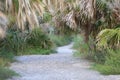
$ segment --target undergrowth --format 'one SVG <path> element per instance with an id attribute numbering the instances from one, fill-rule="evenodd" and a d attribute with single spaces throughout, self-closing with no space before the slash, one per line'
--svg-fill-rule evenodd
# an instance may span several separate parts
<path id="1" fill-rule="evenodd" d="M 8 68 L 2 67 L 0 67 L 0 80 L 5 80 L 9 78 L 12 78 L 14 76 L 18 76 L 18 74 Z"/>
<path id="2" fill-rule="evenodd" d="M 110 75 L 111 74 L 115 74 L 113 75 L 118 74 L 120 74 L 120 50 L 114 50 L 116 51 L 112 50 L 108 50 L 108 52 L 107 50 L 108 54 L 109 55 L 105 56 L 105 59 L 104 63 L 100 64 L 96 64 L 93 68 L 97 70 L 103 74 Z"/>
<path id="3" fill-rule="evenodd" d="M 44 55 L 48 55 L 52 53 L 56 53 L 56 51 L 51 49 L 46 49 L 34 48 L 30 48 L 23 53 L 27 55 L 33 54 L 36 54 L 41 55 L 39 54 Z"/>
<path id="4" fill-rule="evenodd" d="M 60 35 L 50 34 L 49 36 L 51 40 L 52 41 L 53 41 L 56 46 L 63 46 L 68 44 L 72 41 L 71 36 L 64 36 Z"/>
<path id="5" fill-rule="evenodd" d="M 43 32 L 42 32 L 40 28 L 37 28 L 30 32 L 29 31 L 25 31 L 21 32 L 20 30 L 9 29 L 7 32 L 6 37 L 4 39 L 0 40 L 0 80 L 5 80 L 9 78 L 13 78 L 12 77 L 17 75 L 16 73 L 8 68 L 11 62 L 14 61 L 14 56 L 19 55 L 25 55 L 38 54 L 47 55 L 54 51 L 53 43 L 48 36 L 49 35 L 47 35 Z"/>
<path id="6" fill-rule="evenodd" d="M 90 45 L 88 46 L 84 41 L 82 36 L 78 35 L 79 36 L 75 36 L 74 40 L 74 44 L 73 48 L 77 50 L 74 55 L 79 57 L 80 55 L 80 57 L 88 59 L 95 63 L 93 66 L 93 70 L 94 69 L 98 71 L 103 74 L 108 75 L 114 74 L 112 75 L 120 74 L 120 50 L 116 49 L 109 49 L 111 48 L 99 50 L 98 49 L 95 51 L 92 49 L 88 49 L 92 46 Z M 92 40 L 90 43 L 94 44 L 93 43 Z"/>
<path id="7" fill-rule="evenodd" d="M 11 60 L 8 60 L 10 59 L 0 57 L 0 80 L 5 80 L 9 78 L 12 78 L 14 76 L 19 76 L 17 73 L 9 69 L 8 66 L 10 66 Z M 13 60 L 12 59 L 12 61 L 13 61 Z"/>
<path id="8" fill-rule="evenodd" d="M 36 54 L 40 53 L 38 54 L 50 54 L 50 51 L 54 49 L 53 45 L 54 47 L 53 43 L 48 36 L 48 35 L 43 32 L 42 32 L 40 28 L 37 28 L 35 29 L 31 32 L 26 31 L 24 32 L 19 31 L 9 30 L 7 36 L 6 34 L 6 39 L 5 37 L 2 41 L 1 39 L 0 50 L 1 50 L 0 55 L 3 57 L 7 57 L 11 58 L 10 57 L 12 58 L 13 55 L 23 55 L 27 53 L 25 53 L 26 51 L 31 53 L 28 54 L 32 54 L 32 53 Z M 31 52 L 32 51 L 34 52 Z"/>

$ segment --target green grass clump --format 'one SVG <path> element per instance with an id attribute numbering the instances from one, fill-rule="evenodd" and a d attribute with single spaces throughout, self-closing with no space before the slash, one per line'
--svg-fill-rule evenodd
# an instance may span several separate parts
<path id="1" fill-rule="evenodd" d="M 115 75 L 120 74 L 120 68 L 119 70 L 120 65 L 119 67 L 115 66 L 107 65 L 95 64 L 97 65 L 93 66 L 93 70 L 94 69 L 98 71 L 102 74 L 107 75 Z"/>
<path id="2" fill-rule="evenodd" d="M 36 48 L 30 48 L 24 52 L 24 54 L 29 55 L 33 54 L 44 55 L 48 55 L 52 53 L 55 53 L 56 51 L 50 49 L 46 49 Z"/>
<path id="3" fill-rule="evenodd" d="M 13 71 L 9 69 L 4 67 L 0 67 L 0 80 L 5 80 L 13 77 L 14 76 L 18 76 L 18 74 Z"/>
<path id="4" fill-rule="evenodd" d="M 107 55 L 104 63 L 102 64 L 97 64 L 94 66 L 94 70 L 95 69 L 102 73 L 102 74 L 106 74 L 107 75 L 111 74 L 115 75 L 116 74 L 120 74 L 120 50 L 114 50 L 116 51 L 112 50 L 108 50 L 108 55 Z"/>

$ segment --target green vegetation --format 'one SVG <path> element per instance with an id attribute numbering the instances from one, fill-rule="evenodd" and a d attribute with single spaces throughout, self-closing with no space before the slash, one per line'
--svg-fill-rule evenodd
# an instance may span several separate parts
<path id="1" fill-rule="evenodd" d="M 0 64 L 6 66 L 5 64 L 6 64 L 12 61 L 15 55 L 36 54 L 50 54 L 50 52 L 54 50 L 56 46 L 62 46 L 71 42 L 71 37 L 73 32 L 80 34 L 74 37 L 74 48 L 77 49 L 77 55 L 80 55 L 87 59 L 89 59 L 95 62 L 96 64 L 95 69 L 105 74 L 119 74 L 120 72 L 119 65 L 120 67 L 119 59 L 120 51 L 119 53 L 120 47 L 120 1 L 118 0 L 66 0 L 68 1 L 62 0 L 50 0 L 49 2 L 45 0 L 27 0 L 29 1 L 21 0 L 1 0 L 0 3 L 4 5 L 0 5 L 0 18 L 3 20 L 0 23 L 0 60 L 1 58 Z M 47 23 L 52 24 L 53 27 L 54 25 L 54 30 L 53 34 L 48 34 L 46 29 L 46 32 L 46 33 L 41 30 L 43 29 L 39 28 L 35 28 L 38 27 L 41 21 L 43 22 L 41 23 Z M 39 21 L 38 16 L 40 16 L 42 20 Z M 2 59 L 4 59 L 7 61 L 2 61 Z M 46 28 L 43 26 L 44 30 Z"/>
<path id="2" fill-rule="evenodd" d="M 33 29 L 32 32 L 27 32 L 29 31 L 23 32 L 19 31 L 15 31 L 12 29 L 8 30 L 7 34 L 5 38 L 1 40 L 0 49 L 0 67 L 1 65 L 0 70 L 0 80 L 4 80 L 8 78 L 11 78 L 12 76 L 16 76 L 16 73 L 15 72 L 10 70 L 7 68 L 12 61 L 14 61 L 14 56 L 17 55 L 27 55 L 36 54 L 47 55 L 53 52 L 55 52 L 54 50 L 53 43 L 48 36 L 48 35 L 43 32 L 42 32 L 40 28 L 36 28 L 38 29 Z"/>
<path id="3" fill-rule="evenodd" d="M 26 51 L 31 53 L 28 53 L 31 54 L 33 53 L 31 52 L 35 52 L 35 50 L 37 50 L 36 53 L 37 51 L 37 55 L 39 51 L 39 54 L 49 54 L 50 51 L 53 50 L 53 43 L 49 38 L 44 32 L 42 32 L 40 28 L 36 28 L 38 29 L 35 29 L 31 32 L 26 32 L 22 33 L 19 31 L 8 31 L 8 33 L 6 37 L 6 38 L 1 41 L 1 51 L 0 53 L 2 57 L 6 57 L 8 56 L 10 58 L 14 58 L 11 56 L 16 55 L 24 55 Z"/>
<path id="4" fill-rule="evenodd" d="M 89 44 L 84 42 L 84 39 L 82 35 L 78 35 L 74 37 L 73 42 L 74 42 L 73 48 L 77 50 L 75 53 L 75 56 L 81 56 L 85 58 L 92 60 L 93 59 L 93 54 L 92 51 L 90 51 L 90 47 L 89 47 Z M 89 43 L 92 44 L 92 43 Z M 91 41 L 91 42 L 93 42 Z"/>
<path id="5" fill-rule="evenodd" d="M 12 78 L 12 76 L 18 76 L 18 74 L 11 70 L 7 68 L 0 67 L 0 80 L 5 80 L 9 78 Z"/>
<path id="6" fill-rule="evenodd" d="M 35 48 L 31 48 L 27 49 L 24 53 L 24 54 L 29 55 L 33 54 L 44 55 L 48 55 L 54 52 L 54 49 L 53 51 L 48 49 L 49 50 L 45 49 Z"/>
<path id="7" fill-rule="evenodd" d="M 8 66 L 10 65 L 10 61 L 12 60 L 7 59 L 10 57 L 4 58 L 0 57 L 0 80 L 5 80 L 9 78 L 12 78 L 13 76 L 17 76 L 19 75 L 15 72 L 9 69 Z"/>
<path id="8" fill-rule="evenodd" d="M 78 36 L 74 38 L 74 44 L 73 48 L 77 49 L 76 53 L 75 51 L 75 56 L 79 57 L 80 56 L 87 59 L 91 60 L 96 63 L 93 65 L 93 69 L 97 70 L 101 73 L 106 75 L 115 74 L 120 74 L 120 67 L 119 69 L 120 65 L 120 50 L 113 49 L 109 48 L 111 47 L 110 45 L 108 49 L 108 47 L 106 48 L 102 46 L 102 48 L 100 48 L 101 44 L 98 48 L 97 51 L 91 50 L 90 49 L 88 45 L 84 42 L 83 37 L 82 38 L 79 34 Z M 110 36 L 109 34 L 108 36 Z M 92 44 L 92 41 L 91 42 Z"/>
<path id="9" fill-rule="evenodd" d="M 48 36 L 48 35 L 41 31 L 41 29 L 37 29 L 39 28 L 35 29 L 29 34 L 29 35 L 27 40 L 26 40 L 28 47 L 28 49 L 26 51 L 31 53 L 28 54 L 33 53 L 35 54 L 35 51 L 37 55 L 38 53 L 41 54 L 50 54 L 50 53 L 54 48 L 54 44 L 53 43 Z"/>
<path id="10" fill-rule="evenodd" d="M 95 64 L 94 69 L 98 70 L 99 71 L 104 74 L 120 74 L 120 68 L 119 70 L 120 65 L 119 61 L 120 61 L 119 57 L 120 51 L 119 53 L 120 47 L 120 25 L 118 16 L 120 15 L 120 8 L 118 7 L 120 3 L 119 1 L 115 0 L 92 0 L 90 1 L 94 3 L 90 3 L 90 2 L 85 0 L 81 0 L 80 3 L 83 6 L 80 6 L 80 10 L 79 10 L 81 14 L 79 14 L 78 20 L 76 15 L 75 19 L 76 22 L 76 23 L 79 22 L 79 24 L 76 25 L 81 27 L 80 28 L 80 35 L 82 35 L 82 37 L 80 38 L 75 38 L 74 42 L 74 46 L 77 50 L 76 54 L 81 56 L 87 59 L 89 59 L 96 63 Z M 94 6 L 90 8 L 88 8 L 84 5 L 89 5 Z M 67 20 L 67 23 L 71 21 L 70 20 Z M 70 27 L 73 24 L 69 24 Z M 89 9 L 91 11 L 86 11 Z M 75 24 L 74 28 L 76 28 Z M 95 5 L 97 7 L 94 7 Z M 74 12 L 77 13 L 77 11 Z M 79 28 L 77 27 L 77 28 L 78 30 Z M 116 11 L 113 10 L 115 9 Z M 74 24 L 74 21 L 73 22 Z"/>
<path id="11" fill-rule="evenodd" d="M 49 12 L 45 12 L 43 15 L 43 21 L 45 22 L 49 22 L 52 18 L 51 14 Z"/>
<path id="12" fill-rule="evenodd" d="M 107 58 L 104 59 L 106 59 L 104 63 L 105 64 L 97 64 L 94 66 L 92 67 L 95 69 L 101 72 L 101 73 L 109 75 L 110 74 L 120 74 L 120 51 L 119 50 L 117 51 L 110 50 L 108 51 L 109 55 L 105 57 Z"/>
<path id="13" fill-rule="evenodd" d="M 52 34 L 50 35 L 49 36 L 51 40 L 52 41 L 53 41 L 56 46 L 63 46 L 69 44 L 72 40 L 73 39 L 69 36 L 67 36 L 57 35 Z"/>

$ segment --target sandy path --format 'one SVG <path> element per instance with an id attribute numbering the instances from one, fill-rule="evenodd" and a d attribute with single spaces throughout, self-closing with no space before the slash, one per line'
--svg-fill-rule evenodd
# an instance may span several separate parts
<path id="1" fill-rule="evenodd" d="M 108 76 L 104 76 L 95 71 L 89 69 L 90 67 L 90 63 L 87 61 L 73 57 L 73 50 L 71 48 L 72 44 L 66 46 L 60 47 L 57 49 L 58 53 L 57 54 L 45 55 L 35 55 L 25 56 L 21 56 L 17 57 L 18 62 L 16 62 L 11 65 L 11 69 L 15 70 L 17 72 L 22 76 L 20 77 L 14 78 L 9 80 L 120 80 L 120 76 L 114 76 L 112 75 Z"/>

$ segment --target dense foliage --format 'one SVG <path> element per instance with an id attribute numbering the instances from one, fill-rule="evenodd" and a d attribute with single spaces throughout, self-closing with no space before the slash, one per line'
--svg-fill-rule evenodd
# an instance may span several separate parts
<path id="1" fill-rule="evenodd" d="M 120 53 L 119 55 L 120 43 L 120 1 L 118 0 L 48 0 L 1 0 L 0 3 L 0 15 L 1 19 L 0 24 L 0 64 L 2 65 L 5 63 L 3 59 L 7 59 L 8 61 L 12 59 L 14 55 L 35 54 L 49 54 L 54 48 L 56 43 L 57 46 L 61 46 L 70 42 L 71 40 L 71 36 L 75 33 L 79 35 L 75 36 L 74 43 L 74 47 L 79 51 L 76 53 L 82 54 L 83 56 L 88 58 L 94 61 L 98 64 L 95 68 L 105 74 L 119 74 L 120 72 L 120 68 L 119 59 Z M 49 26 L 52 30 L 51 31 L 45 28 L 47 27 L 40 25 L 44 23 L 48 23 L 53 26 L 54 26 L 54 28 Z M 46 32 L 44 30 L 46 29 Z"/>

